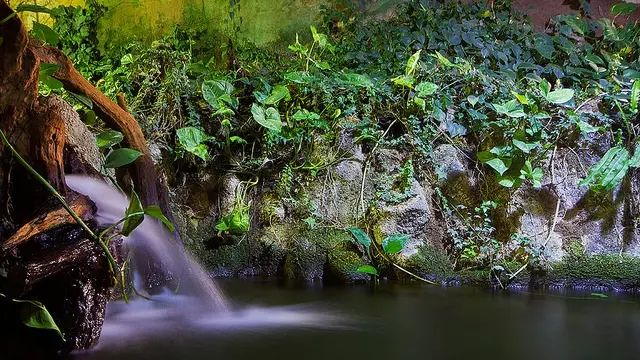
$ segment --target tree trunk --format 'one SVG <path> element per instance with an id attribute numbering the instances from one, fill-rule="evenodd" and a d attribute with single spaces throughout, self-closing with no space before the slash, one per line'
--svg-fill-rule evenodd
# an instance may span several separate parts
<path id="1" fill-rule="evenodd" d="M 6 297 L 0 297 L 0 332 L 11 335 L 0 337 L 1 359 L 35 359 L 41 356 L 49 356 L 60 350 L 68 351 L 90 348 L 97 343 L 102 325 L 106 304 L 111 294 L 112 279 L 104 252 L 94 239 L 81 228 L 43 185 L 16 160 L 9 148 L 3 142 L 0 146 L 0 292 Z M 145 154 L 127 168 L 134 187 L 144 205 L 158 205 L 171 220 L 167 189 L 157 175 L 140 127 L 132 116 L 100 92 L 79 74 L 65 55 L 58 50 L 31 38 L 17 16 L 0 25 L 0 128 L 18 153 L 63 196 L 76 213 L 96 231 L 92 221 L 96 208 L 89 198 L 70 190 L 65 184 L 65 171 L 96 174 L 65 142 L 66 132 L 60 102 L 39 96 L 38 89 L 40 63 L 55 63 L 61 67 L 53 76 L 62 81 L 67 90 L 86 95 L 93 101 L 96 113 L 111 127 L 122 132 L 127 146 Z M 28 328 L 20 322 L 18 304 L 8 299 L 28 299 L 43 302 L 66 337 L 64 343 L 51 331 Z M 13 13 L 6 0 L 0 0 L 0 22 Z M 116 241 L 112 243 L 112 252 L 116 251 Z"/>

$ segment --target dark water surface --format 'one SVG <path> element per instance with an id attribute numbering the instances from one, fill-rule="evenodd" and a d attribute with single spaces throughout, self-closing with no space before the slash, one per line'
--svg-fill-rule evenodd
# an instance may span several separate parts
<path id="1" fill-rule="evenodd" d="M 123 327 L 117 322 L 118 304 L 111 308 L 100 346 L 90 353 L 76 355 L 76 359 L 96 360 L 111 359 L 195 360 L 206 359 L 276 359 L 280 360 L 349 359 L 367 360 L 384 359 L 640 359 L 640 299 L 614 296 L 601 300 L 588 294 L 568 296 L 524 293 L 507 294 L 472 288 L 444 288 L 424 286 L 383 285 L 374 292 L 367 287 L 323 287 L 299 289 L 280 287 L 273 283 L 230 281 L 221 284 L 231 301 L 242 311 L 226 320 L 202 318 L 202 327 L 185 326 L 170 320 L 170 311 L 159 308 L 167 323 L 154 323 L 144 318 L 136 319 L 123 312 L 122 317 L 130 320 L 129 325 Z"/>

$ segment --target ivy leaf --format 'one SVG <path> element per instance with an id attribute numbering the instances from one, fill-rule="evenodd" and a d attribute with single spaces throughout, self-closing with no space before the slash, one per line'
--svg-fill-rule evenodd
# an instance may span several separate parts
<path id="1" fill-rule="evenodd" d="M 530 152 L 538 147 L 538 143 L 528 143 L 515 139 L 513 141 L 514 146 L 515 146 L 523 152 L 527 154 L 531 153 Z"/>
<path id="2" fill-rule="evenodd" d="M 355 86 L 360 87 L 372 88 L 374 85 L 373 83 L 367 76 L 359 74 L 353 73 L 347 73 L 342 76 L 342 81 L 347 84 Z"/>
<path id="3" fill-rule="evenodd" d="M 140 152 L 129 148 L 120 148 L 112 151 L 106 156 L 105 163 L 105 168 L 118 168 L 130 164 L 136 160 L 144 154 Z"/>
<path id="4" fill-rule="evenodd" d="M 132 190 L 130 202 L 128 207 L 124 215 L 129 217 L 124 221 L 121 232 L 123 236 L 128 236 L 143 222 L 144 218 L 144 211 L 142 205 L 138 196 L 136 192 Z"/>
<path id="5" fill-rule="evenodd" d="M 496 158 L 494 158 L 484 162 L 492 168 L 502 176 L 509 168 L 502 159 Z"/>
<path id="6" fill-rule="evenodd" d="M 395 254 L 401 251 L 406 245 L 410 237 L 409 235 L 403 234 L 393 234 L 386 238 L 382 241 L 382 245 L 383 249 L 386 254 Z"/>
<path id="7" fill-rule="evenodd" d="M 474 106 L 478 103 L 479 99 L 478 97 L 473 95 L 469 95 L 467 98 L 467 101 L 473 106 Z"/>
<path id="8" fill-rule="evenodd" d="M 271 107 L 264 110 L 260 105 L 253 103 L 251 110 L 254 120 L 264 127 L 268 129 L 273 130 L 279 132 L 282 128 L 282 124 L 279 112 L 275 108 Z"/>
<path id="9" fill-rule="evenodd" d="M 174 226 L 162 212 L 161 208 L 159 206 L 155 205 L 151 205 L 146 209 L 144 211 L 145 214 L 161 221 L 169 230 L 173 232 L 175 230 Z"/>
<path id="10" fill-rule="evenodd" d="M 307 84 L 312 82 L 316 79 L 315 78 L 307 72 L 299 71 L 295 72 L 291 72 L 284 75 L 284 79 L 289 82 L 293 83 L 302 84 Z"/>
<path id="11" fill-rule="evenodd" d="M 546 79 L 542 79 L 539 84 L 539 88 L 545 98 L 546 98 L 549 93 L 551 89 L 551 85 L 550 84 Z"/>
<path id="12" fill-rule="evenodd" d="M 522 179 L 516 176 L 500 176 L 497 178 L 499 185 L 500 185 L 504 187 L 511 188 L 520 186 L 520 185 L 523 181 Z"/>
<path id="13" fill-rule="evenodd" d="M 368 235 L 365 232 L 358 228 L 354 227 L 347 228 L 360 244 L 361 244 L 367 249 L 369 249 L 372 243 L 372 241 Z"/>
<path id="14" fill-rule="evenodd" d="M 124 139 L 123 134 L 117 131 L 113 130 L 108 130 L 103 132 L 96 137 L 96 141 L 98 148 L 103 149 L 108 148 L 120 143 Z"/>
<path id="15" fill-rule="evenodd" d="M 439 85 L 429 82 L 421 82 L 415 87 L 416 95 L 419 97 L 423 97 L 427 96 L 432 95 L 439 89 Z"/>
<path id="16" fill-rule="evenodd" d="M 369 274 L 374 276 L 378 276 L 378 273 L 376 268 L 370 265 L 362 265 L 355 271 L 359 273 L 364 273 Z"/>
<path id="17" fill-rule="evenodd" d="M 402 75 L 392 79 L 395 85 L 404 87 L 413 88 L 414 82 L 415 84 L 415 79 L 413 76 L 409 75 Z"/>

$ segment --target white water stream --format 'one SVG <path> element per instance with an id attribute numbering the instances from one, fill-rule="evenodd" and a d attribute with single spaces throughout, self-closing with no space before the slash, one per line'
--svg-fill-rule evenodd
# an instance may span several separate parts
<path id="1" fill-rule="evenodd" d="M 255 307 L 242 309 L 234 308 L 216 283 L 207 273 L 205 269 L 177 244 L 172 234 L 161 222 L 147 216 L 142 223 L 123 243 L 136 256 L 150 256 L 179 280 L 179 290 L 165 289 L 164 293 L 154 296 L 150 299 L 134 298 L 128 305 L 121 302 L 114 302 L 109 304 L 99 346 L 130 346 L 131 342 L 142 341 L 163 336 L 170 338 L 177 333 L 182 332 L 223 329 L 251 329 L 277 326 L 328 327 L 341 327 L 340 323 L 344 323 L 345 317 L 334 313 L 320 312 L 308 306 L 278 307 L 264 308 Z M 66 182 L 70 188 L 89 197 L 97 206 L 96 221 L 104 227 L 123 219 L 130 200 L 117 189 L 101 180 L 79 175 L 66 175 Z M 140 278 L 134 270 L 134 283 L 141 289 Z"/>

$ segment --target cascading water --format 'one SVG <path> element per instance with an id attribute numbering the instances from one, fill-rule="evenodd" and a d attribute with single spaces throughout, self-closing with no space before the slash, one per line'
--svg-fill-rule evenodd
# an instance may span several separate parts
<path id="1" fill-rule="evenodd" d="M 172 234 L 164 227 L 162 223 L 146 215 L 144 221 L 125 239 L 124 244 L 133 252 L 134 256 L 150 256 L 154 260 L 160 263 L 171 274 L 178 279 L 180 293 L 192 296 L 205 306 L 214 311 L 224 312 L 230 310 L 228 302 L 222 292 L 201 266 L 186 252 L 178 246 Z M 114 187 L 100 180 L 84 176 L 74 175 L 66 175 L 66 181 L 68 186 L 75 191 L 90 197 L 97 207 L 96 220 L 101 225 L 109 225 L 115 223 L 124 217 L 129 201 L 126 196 Z M 140 275 L 134 270 L 134 284 L 140 287 Z"/>
<path id="2" fill-rule="evenodd" d="M 197 262 L 174 241 L 173 235 L 159 221 L 146 216 L 144 220 L 123 243 L 132 252 L 134 257 L 149 257 L 158 262 L 178 280 L 179 290 L 165 288 L 163 294 L 152 296 L 150 300 L 137 298 L 127 304 L 116 302 L 109 304 L 99 346 L 109 347 L 128 346 L 132 342 L 143 340 L 156 339 L 163 335 L 174 337 L 176 333 L 187 334 L 194 332 L 201 334 L 203 330 L 215 330 L 221 328 L 225 330 L 280 326 L 331 327 L 343 327 L 345 317 L 334 312 L 315 311 L 308 306 L 293 306 L 274 308 L 258 308 L 232 309 L 231 305 L 215 282 Z M 70 188 L 89 197 L 97 206 L 96 220 L 100 225 L 107 226 L 115 223 L 122 219 L 129 204 L 127 197 L 114 187 L 100 180 L 81 175 L 66 175 L 66 182 Z M 140 283 L 140 278 L 134 268 L 134 283 Z"/>

